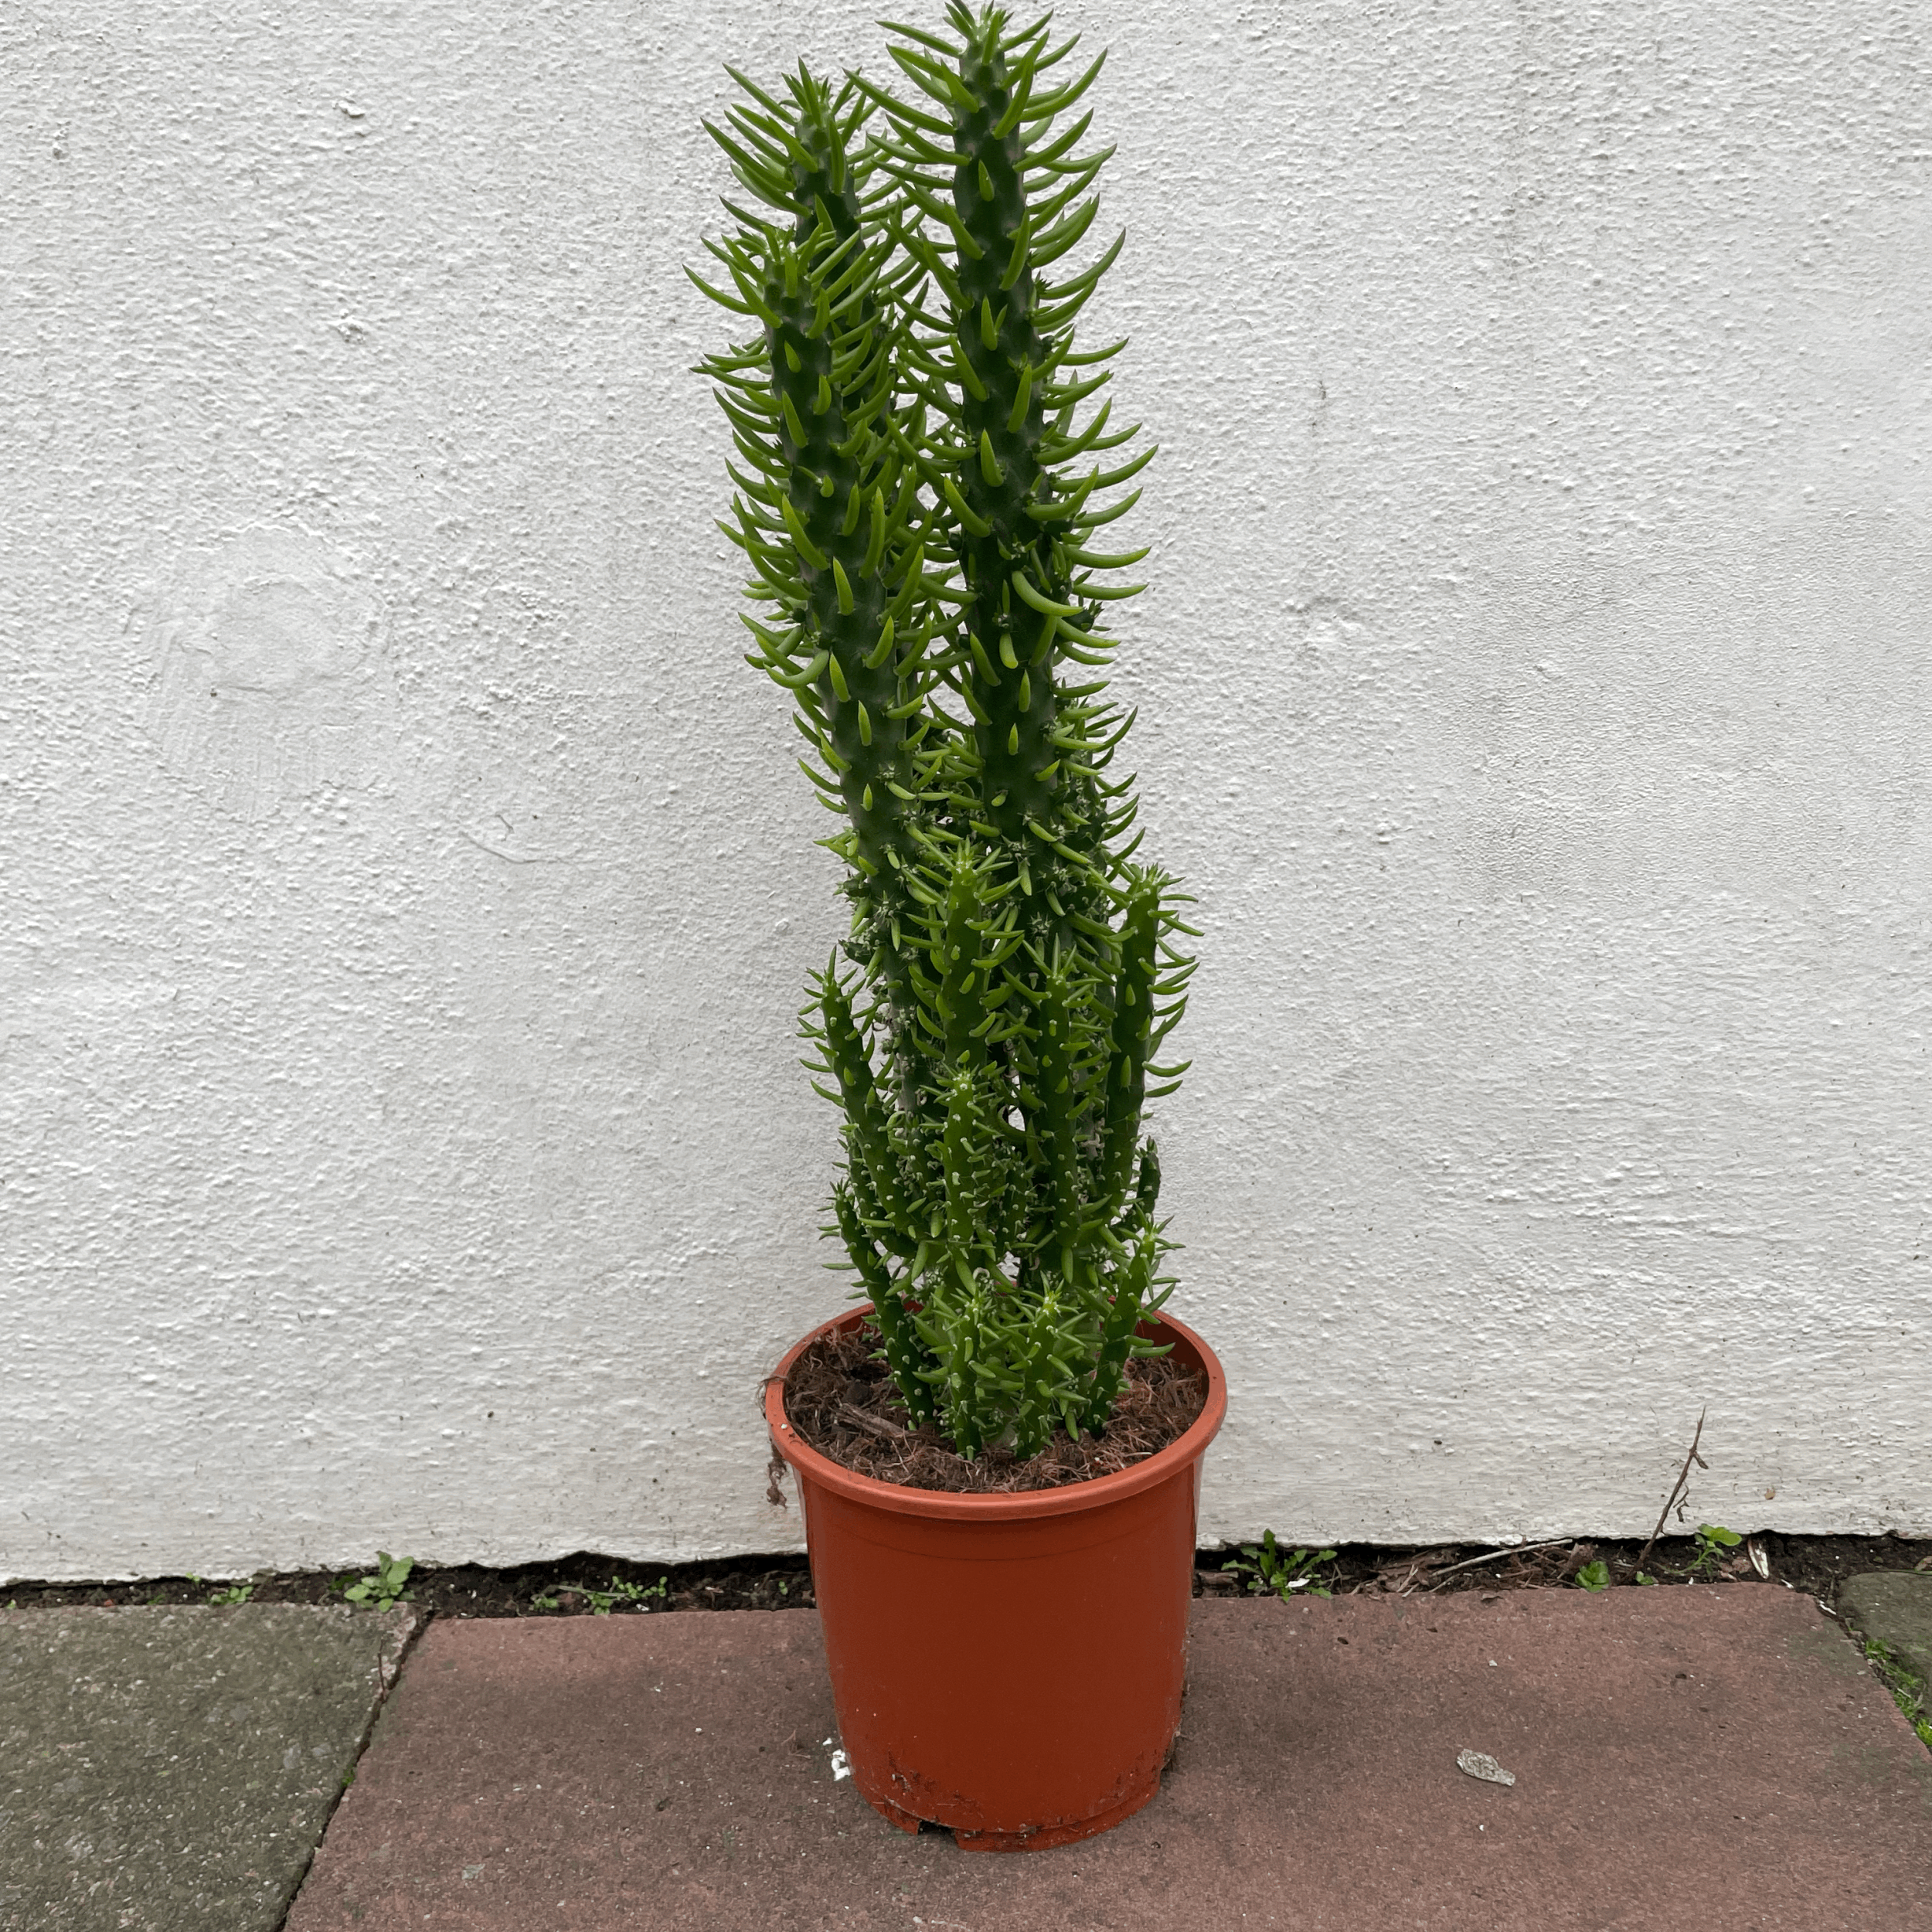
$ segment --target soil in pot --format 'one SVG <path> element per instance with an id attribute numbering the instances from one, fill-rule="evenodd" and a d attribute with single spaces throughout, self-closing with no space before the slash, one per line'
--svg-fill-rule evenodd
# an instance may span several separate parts
<path id="1" fill-rule="evenodd" d="M 854 1328 L 821 1334 L 801 1355 L 786 1379 L 785 1411 L 795 1432 L 814 1450 L 857 1474 L 900 1486 L 955 1493 L 1008 1493 L 1058 1488 L 1119 1472 L 1147 1459 L 1183 1434 L 1200 1414 L 1207 1396 L 1206 1381 L 1193 1366 L 1173 1355 L 1130 1360 L 1125 1386 L 1102 1435 L 1072 1440 L 1058 1430 L 1041 1454 L 1021 1462 L 1004 1446 L 992 1445 L 970 1461 L 957 1454 L 930 1424 L 909 1429 L 906 1410 L 870 1333 Z"/>

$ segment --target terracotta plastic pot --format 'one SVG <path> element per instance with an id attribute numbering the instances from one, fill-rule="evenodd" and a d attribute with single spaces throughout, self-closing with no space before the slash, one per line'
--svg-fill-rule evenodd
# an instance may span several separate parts
<path id="1" fill-rule="evenodd" d="M 910 1832 L 927 1821 L 952 1829 L 960 1845 L 987 1851 L 1041 1849 L 1091 1836 L 1122 1821 L 1152 1798 L 1179 1725 L 1202 1459 L 1226 1414 L 1226 1379 L 1212 1351 L 1182 1323 L 1162 1317 L 1147 1331 L 1204 1373 L 1209 1389 L 1203 1410 L 1186 1433 L 1153 1457 L 1121 1472 L 1060 1488 L 1012 1494 L 962 1495 L 903 1488 L 855 1474 L 806 1445 L 784 1414 L 784 1377 L 818 1335 L 857 1325 L 864 1308 L 823 1325 L 786 1355 L 766 1393 L 773 1441 L 797 1477 L 842 1744 L 859 1789 L 876 1810 Z"/>

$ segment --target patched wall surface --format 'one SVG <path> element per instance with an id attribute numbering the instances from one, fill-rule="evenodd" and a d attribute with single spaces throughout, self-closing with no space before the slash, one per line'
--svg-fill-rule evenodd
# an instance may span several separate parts
<path id="1" fill-rule="evenodd" d="M 835 1129 L 795 1063 L 792 1015 L 841 923 L 779 695 L 740 663 L 734 555 L 718 535 L 726 429 L 689 368 L 724 323 L 684 278 L 727 177 L 697 124 L 727 97 L 722 66 L 884 60 L 869 7 L 536 5 L 504 13 L 15 5 L 0 30 L 9 155 L 1 628 L 0 1571 L 54 1577 L 365 1563 L 375 1549 L 505 1563 L 576 1548 L 675 1558 L 794 1544 L 800 1526 L 765 1504 L 757 1383 L 789 1341 L 840 1301 L 815 1239 Z M 1647 1529 L 1707 1404 L 1695 1516 L 1745 1529 L 1931 1530 L 1932 1252 L 1927 1247 L 1928 777 L 1932 38 L 1923 9 L 1884 0 L 1605 12 L 1542 4 L 1199 8 L 1139 1 L 1060 15 L 1111 48 L 1095 132 L 1120 142 L 1101 220 L 1130 239 L 1083 330 L 1131 335 L 1115 405 L 1163 446 L 1126 533 L 1155 546 L 1122 653 L 1151 844 L 1199 895 L 1203 964 L 1184 1037 L 1195 1068 L 1158 1121 L 1188 1318 L 1228 1363 L 1231 1413 L 1209 1469 L 1202 1534 L 1403 1539 Z"/>

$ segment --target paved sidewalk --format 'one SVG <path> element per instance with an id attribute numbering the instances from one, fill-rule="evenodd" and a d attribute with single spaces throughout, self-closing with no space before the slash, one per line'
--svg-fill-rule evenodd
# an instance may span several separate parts
<path id="1" fill-rule="evenodd" d="M 415 1624 L 412 1612 L 359 1613 L 345 1607 L 192 1606 L 0 1611 L 0 1932 L 274 1932 L 281 1925 Z"/>
<path id="2" fill-rule="evenodd" d="M 437 1621 L 417 1646 L 288 1921 L 289 1932 L 415 1927 L 509 1932 L 539 1928 L 953 1928 L 954 1932 L 1214 1932 L 1217 1927 L 1522 1929 L 1932 1929 L 1932 1760 L 1838 1628 L 1811 1599 L 1773 1585 L 1321 1601 L 1196 1602 L 1183 1737 L 1159 1797 L 1104 1838 L 1036 1855 L 964 1854 L 941 1834 L 909 1838 L 886 1826 L 834 1773 L 832 1711 L 814 1613 L 709 1613 L 560 1621 Z M 1516 1776 L 1508 1788 L 1458 1769 L 1461 1751 L 1486 1752 Z"/>
<path id="3" fill-rule="evenodd" d="M 1848 1625 L 1862 1637 L 1874 1638 L 1887 1646 L 1897 1663 L 1917 1682 L 1923 1697 L 1925 1686 L 1932 1685 L 1932 1573 L 1892 1572 L 1863 1574 L 1848 1579 L 1839 1593 L 1838 1609 Z"/>

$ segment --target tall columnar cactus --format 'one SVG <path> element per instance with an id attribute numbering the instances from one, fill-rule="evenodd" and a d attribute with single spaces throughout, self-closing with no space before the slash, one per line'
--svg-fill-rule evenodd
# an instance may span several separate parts
<path id="1" fill-rule="evenodd" d="M 1146 1318 L 1170 1292 L 1155 1144 L 1141 1138 L 1142 1110 L 1185 1070 L 1154 1060 L 1185 1006 L 1181 896 L 1165 872 L 1137 862 L 1131 781 L 1111 771 L 1131 719 L 1106 702 L 1104 608 L 1143 587 L 1107 580 L 1144 556 L 1087 548 L 1139 495 L 1101 501 L 1154 453 L 1102 466 L 1138 429 L 1108 431 L 1109 403 L 1076 423 L 1123 344 L 1077 352 L 1075 318 L 1121 247 L 1119 239 L 1082 272 L 1049 277 L 1095 219 L 1094 181 L 1109 152 L 1077 154 L 1091 114 L 1058 131 L 1101 70 L 1099 60 L 1071 78 L 1046 20 L 1015 31 L 1002 9 L 952 5 L 945 34 L 895 26 L 891 53 L 912 94 L 851 74 L 836 96 L 804 66 L 773 93 L 733 73 L 745 97 L 713 133 L 757 210 L 726 202 L 737 230 L 712 249 L 730 286 L 696 281 L 757 332 L 705 363 L 745 462 L 726 531 L 752 564 L 750 662 L 794 694 L 811 784 L 846 824 L 824 842 L 845 862 L 852 931 L 815 983 L 804 1019 L 816 1084 L 843 1110 L 845 1158 L 831 1224 L 872 1305 L 886 1361 L 913 1420 L 934 1422 L 965 1455 L 996 1440 L 1031 1455 L 1054 1430 L 1103 1430 Z"/>

